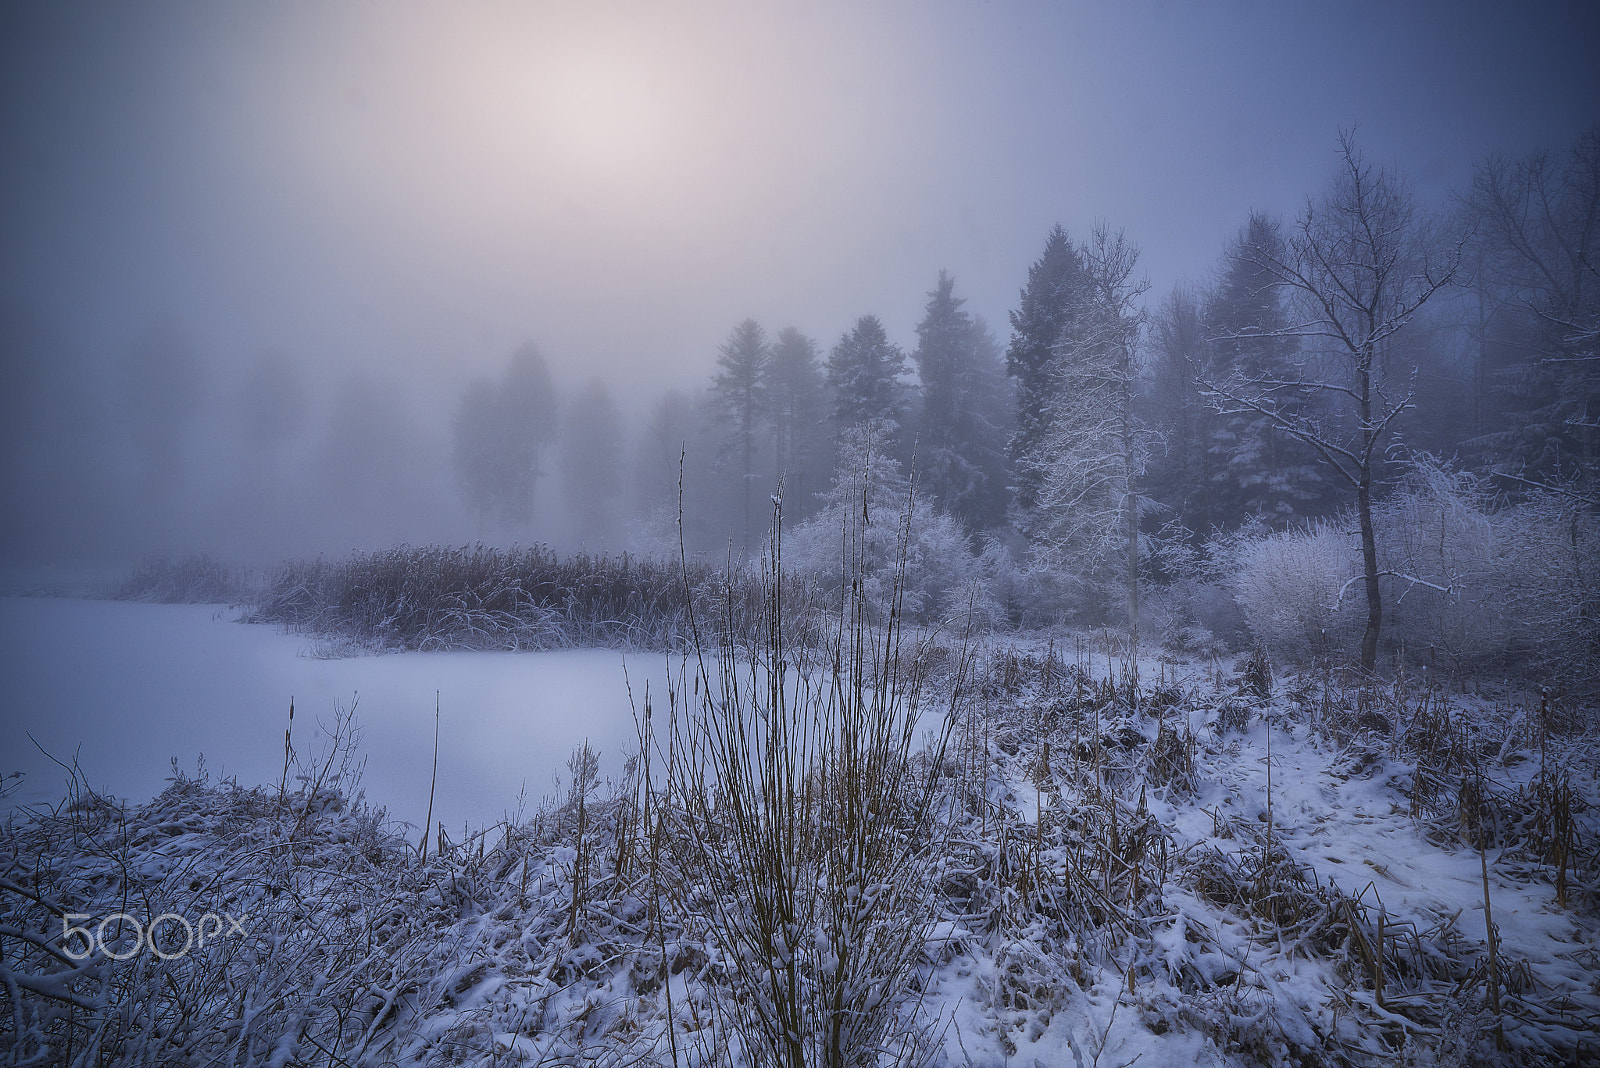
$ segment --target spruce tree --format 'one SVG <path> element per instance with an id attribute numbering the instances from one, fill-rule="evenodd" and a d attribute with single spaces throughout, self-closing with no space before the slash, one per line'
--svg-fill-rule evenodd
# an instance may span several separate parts
<path id="1" fill-rule="evenodd" d="M 1140 556 L 1138 480 L 1143 473 L 1148 441 L 1134 406 L 1138 372 L 1136 354 L 1145 318 L 1140 301 L 1149 284 L 1133 276 L 1139 252 L 1122 234 L 1099 226 L 1079 252 L 1084 268 L 1083 296 L 1058 341 L 1053 370 L 1055 389 L 1047 410 L 1049 420 L 1041 446 L 1041 475 L 1031 533 L 1040 554 L 1075 574 L 1085 592 L 1085 608 L 1095 615 L 1118 582 L 1126 594 L 1125 618 L 1137 643 Z"/>
<path id="2" fill-rule="evenodd" d="M 565 429 L 559 458 L 564 498 L 570 510 L 576 535 L 587 549 L 596 550 L 615 532 L 617 502 L 623 490 L 623 439 L 622 420 L 610 390 L 602 379 L 595 378 L 570 401 L 564 422 Z"/>
<path id="3" fill-rule="evenodd" d="M 963 310 L 964 299 L 953 297 L 953 278 L 942 270 L 918 328 L 918 346 L 913 355 L 920 379 L 922 402 L 916 428 L 919 475 L 924 492 L 972 532 L 1002 523 L 1007 500 L 1005 453 L 1005 380 L 986 330 Z"/>
<path id="4" fill-rule="evenodd" d="M 880 432 L 881 440 L 893 441 L 905 418 L 906 392 L 902 377 L 906 370 L 905 356 L 899 347 L 890 343 L 880 321 L 871 314 L 861 317 L 833 348 L 827 364 L 827 380 L 832 396 L 832 417 L 837 432 L 871 424 L 887 429 Z"/>
<path id="5" fill-rule="evenodd" d="M 767 364 L 766 387 L 771 423 L 775 472 L 784 479 L 787 490 L 784 515 L 800 520 L 814 510 L 814 495 L 826 485 L 830 464 L 824 424 L 827 414 L 824 377 L 817 342 L 791 326 L 779 331 Z"/>
<path id="6" fill-rule="evenodd" d="M 711 394 L 712 402 L 719 414 L 731 424 L 728 450 L 738 456 L 744 549 L 751 548 L 755 524 L 753 483 L 756 477 L 753 465 L 758 433 L 758 420 L 765 414 L 767 398 L 765 377 L 770 353 L 765 331 L 752 319 L 746 319 L 737 326 L 720 349 Z"/>
<path id="7" fill-rule="evenodd" d="M 1190 546 L 1197 548 L 1213 524 L 1209 483 L 1211 463 L 1208 451 L 1214 414 L 1204 400 L 1196 377 L 1206 357 L 1207 346 L 1201 295 L 1190 287 L 1180 286 L 1169 292 L 1152 318 L 1148 367 L 1141 389 L 1141 409 L 1157 437 L 1145 478 L 1145 490 L 1158 507 L 1157 526 L 1175 525 Z"/>
<path id="8" fill-rule="evenodd" d="M 1043 254 L 1029 269 L 1027 286 L 1021 293 L 1019 307 L 1009 315 L 1013 331 L 1005 366 L 1015 385 L 1015 419 L 1009 447 L 1015 490 L 1015 504 L 1025 515 L 1034 509 L 1043 473 L 1043 446 L 1050 428 L 1052 399 L 1056 391 L 1055 368 L 1059 342 L 1083 299 L 1085 272 L 1082 255 L 1059 224 L 1049 233 Z"/>
<path id="9" fill-rule="evenodd" d="M 484 378 L 474 381 L 459 402 L 454 420 L 452 456 L 460 492 L 477 517 L 480 530 L 492 525 L 516 533 L 532 519 L 536 483 L 544 474 L 542 460 L 545 448 L 554 440 L 558 413 L 553 384 L 544 358 L 535 346 L 526 343 L 514 356 L 499 380 Z"/>
<path id="10" fill-rule="evenodd" d="M 1283 285 L 1269 265 L 1284 262 L 1287 252 L 1278 221 L 1258 212 L 1253 214 L 1226 251 L 1219 283 L 1203 309 L 1209 344 L 1204 348 L 1202 373 L 1205 378 L 1276 382 L 1280 413 L 1292 419 L 1308 414 L 1311 398 L 1295 381 L 1299 339 L 1290 324 L 1282 300 Z M 1313 449 L 1274 425 L 1274 420 L 1249 410 L 1227 412 L 1207 421 L 1207 439 L 1202 465 L 1204 491 L 1193 516 L 1203 531 L 1233 529 L 1254 516 L 1279 529 L 1303 516 L 1324 514 L 1333 507 L 1333 488 Z"/>

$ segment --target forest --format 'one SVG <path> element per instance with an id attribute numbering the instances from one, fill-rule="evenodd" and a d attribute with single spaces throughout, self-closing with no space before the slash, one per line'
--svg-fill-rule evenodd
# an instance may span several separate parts
<path id="1" fill-rule="evenodd" d="M 837 572 L 840 523 L 866 494 L 872 509 L 908 514 L 906 609 L 925 622 L 965 610 L 987 627 L 1119 627 L 1147 646 L 1200 656 L 1261 647 L 1282 663 L 1420 667 L 1453 675 L 1524 676 L 1578 695 L 1600 687 L 1596 576 L 1600 293 L 1600 133 L 1524 156 L 1489 155 L 1447 203 L 1417 203 L 1405 175 L 1365 159 L 1356 132 L 1340 134 L 1330 178 L 1293 217 L 1250 214 L 1205 279 L 1157 290 L 1140 268 L 1137 236 L 1105 222 L 1077 234 L 1051 228 L 1005 325 L 966 312 L 959 279 L 937 271 L 912 339 L 891 341 L 879 316 L 867 313 L 831 345 L 793 326 L 741 321 L 730 328 L 708 379 L 637 399 L 601 377 L 559 391 L 537 343 L 518 345 L 498 372 L 424 405 L 397 381 L 354 371 L 322 403 L 305 367 L 281 353 L 262 353 L 230 380 L 212 373 L 177 320 L 158 322 L 105 365 L 57 346 L 46 320 L 16 307 L 7 320 L 5 556 L 12 561 L 210 555 L 238 568 L 405 543 L 539 547 L 670 560 L 680 551 L 715 567 L 755 561 L 781 496 L 790 567 L 814 578 Z M 873 551 L 886 564 L 897 542 L 886 534 Z"/>

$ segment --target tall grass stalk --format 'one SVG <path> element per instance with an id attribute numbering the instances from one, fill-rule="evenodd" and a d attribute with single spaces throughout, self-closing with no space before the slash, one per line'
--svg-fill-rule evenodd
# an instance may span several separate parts
<path id="1" fill-rule="evenodd" d="M 435 734 L 433 748 L 433 757 L 428 806 L 421 838 L 419 861 L 426 862 L 429 835 L 432 828 L 432 818 L 437 777 L 437 765 L 439 734 L 440 704 L 440 692 L 436 690 Z"/>
<path id="2" fill-rule="evenodd" d="M 955 722 L 955 699 L 940 709 L 925 755 L 917 746 L 924 705 L 919 657 L 902 649 L 903 550 L 894 565 L 893 590 L 885 618 L 874 618 L 863 532 L 871 517 L 865 507 L 842 532 L 842 592 L 818 643 L 792 641 L 791 629 L 813 611 L 811 604 L 790 602 L 783 574 L 781 496 L 774 499 L 772 538 L 759 564 L 760 611 L 744 642 L 725 619 L 714 650 L 698 642 L 669 691 L 665 790 L 683 818 L 682 833 L 667 838 L 677 882 L 667 890 L 681 908 L 708 910 L 708 938 L 726 965 L 725 1016 L 752 1063 L 835 1068 L 910 1060 L 918 1044 L 904 1012 L 908 980 L 922 953 L 933 917 L 930 887 L 938 845 L 933 816 L 937 774 Z M 723 612 L 736 610 L 731 592 Z"/>

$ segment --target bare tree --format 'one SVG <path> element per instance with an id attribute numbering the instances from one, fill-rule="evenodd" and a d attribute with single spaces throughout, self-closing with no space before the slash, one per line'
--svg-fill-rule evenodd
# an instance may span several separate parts
<path id="1" fill-rule="evenodd" d="M 1441 255 L 1434 250 L 1403 179 L 1392 171 L 1375 170 L 1363 160 L 1351 132 L 1340 132 L 1340 166 L 1329 192 L 1308 204 L 1281 252 L 1259 244 L 1244 247 L 1275 285 L 1289 293 L 1296 317 L 1280 332 L 1301 339 L 1304 346 L 1289 375 L 1240 369 L 1226 380 L 1202 382 L 1220 412 L 1261 414 L 1277 429 L 1309 445 L 1340 481 L 1355 489 L 1367 607 L 1360 657 L 1363 671 L 1375 668 L 1383 608 L 1371 503 L 1376 473 L 1395 423 L 1413 404 L 1414 372 L 1401 379 L 1394 371 L 1401 332 L 1425 303 L 1453 280 L 1461 259 L 1459 245 Z"/>
<path id="2" fill-rule="evenodd" d="M 1497 475 L 1521 487 L 1544 488 L 1592 506 L 1600 501 L 1594 477 L 1600 466 L 1600 313 L 1600 130 L 1600 126 L 1582 134 L 1569 152 L 1538 152 L 1518 159 L 1496 154 L 1477 165 L 1471 194 L 1463 201 L 1476 252 L 1480 344 L 1499 347 L 1503 364 L 1496 373 L 1499 416 L 1475 444 L 1492 457 Z"/>
<path id="3" fill-rule="evenodd" d="M 1119 569 L 1124 572 L 1128 624 L 1136 642 L 1139 599 L 1139 552 L 1137 480 L 1143 472 L 1147 442 L 1134 411 L 1138 372 L 1134 353 L 1146 318 L 1139 302 L 1149 283 L 1132 277 L 1140 251 L 1119 232 L 1113 233 L 1101 224 L 1077 253 L 1083 268 L 1083 286 L 1068 326 L 1058 340 L 1042 481 L 1039 488 L 1036 535 L 1047 554 L 1059 560 L 1071 560 L 1093 585 L 1107 584 Z"/>

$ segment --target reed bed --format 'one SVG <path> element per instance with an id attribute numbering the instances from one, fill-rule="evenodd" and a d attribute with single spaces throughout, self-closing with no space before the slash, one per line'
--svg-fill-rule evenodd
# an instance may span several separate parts
<path id="1" fill-rule="evenodd" d="M 369 651 L 465 649 L 478 650 L 532 650 L 571 647 L 616 647 L 634 650 L 678 650 L 689 642 L 691 608 L 712 624 L 741 630 L 758 616 L 759 583 L 740 568 L 630 556 L 575 555 L 562 558 L 546 547 L 506 549 L 477 545 L 460 547 L 406 546 L 356 554 L 341 560 L 292 561 L 277 569 L 247 621 L 276 624 L 321 637 L 341 639 Z"/>

